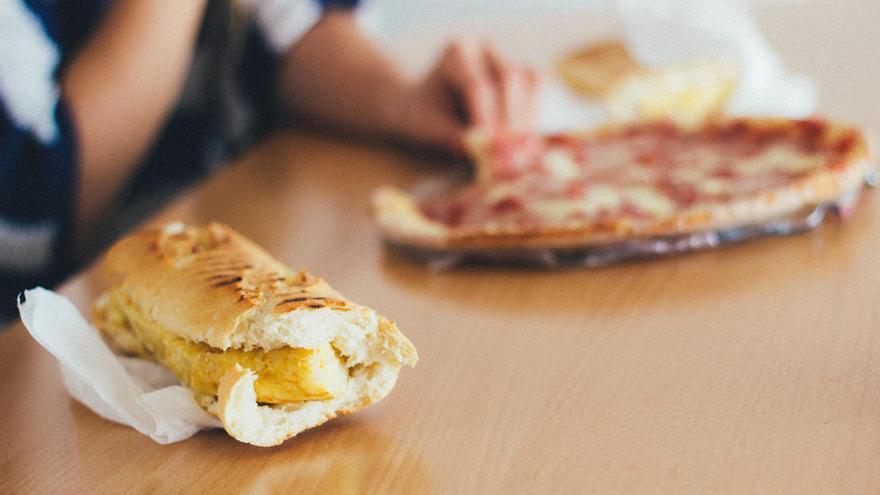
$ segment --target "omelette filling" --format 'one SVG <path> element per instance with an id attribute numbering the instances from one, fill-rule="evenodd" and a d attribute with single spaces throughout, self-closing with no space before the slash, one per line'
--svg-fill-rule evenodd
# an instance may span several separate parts
<path id="1" fill-rule="evenodd" d="M 234 349 L 220 350 L 203 343 L 191 342 L 172 333 L 146 318 L 139 309 L 116 292 L 112 291 L 105 307 L 101 309 L 106 324 L 104 330 L 117 345 L 127 352 L 158 362 L 171 370 L 181 382 L 196 394 L 217 396 L 220 378 L 237 364 L 254 372 L 259 376 L 254 386 L 258 402 L 272 404 L 331 399 L 343 392 L 349 375 L 336 351 L 329 343 L 315 349 L 284 347 L 267 351 Z"/>

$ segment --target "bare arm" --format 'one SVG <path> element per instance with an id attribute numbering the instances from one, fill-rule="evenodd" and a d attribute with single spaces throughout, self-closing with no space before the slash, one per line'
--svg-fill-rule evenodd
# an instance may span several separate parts
<path id="1" fill-rule="evenodd" d="M 295 112 L 357 132 L 396 136 L 426 144 L 455 148 L 459 146 L 465 133 L 472 127 L 492 128 L 502 127 L 526 130 L 531 127 L 534 115 L 535 73 L 505 63 L 491 49 L 475 43 L 455 42 L 449 46 L 430 72 L 420 80 L 406 80 L 377 47 L 360 33 L 350 12 L 331 11 L 287 53 L 283 66 L 279 88 L 282 103 Z"/>
<path id="2" fill-rule="evenodd" d="M 62 92 L 72 112 L 78 135 L 80 169 L 77 195 L 76 238 L 82 238 L 100 217 L 133 173 L 133 169 L 156 136 L 157 132 L 179 96 L 191 59 L 195 38 L 202 19 L 205 0 L 118 0 L 113 3 L 97 32 L 69 65 L 61 80 Z"/>
<path id="3" fill-rule="evenodd" d="M 374 45 L 360 36 L 351 13 L 344 11 L 330 11 L 325 14 L 315 27 L 290 49 L 283 63 L 279 90 L 282 103 L 295 112 L 333 124 L 341 125 L 358 131 L 390 132 L 390 99 L 409 85 L 395 68 Z"/>

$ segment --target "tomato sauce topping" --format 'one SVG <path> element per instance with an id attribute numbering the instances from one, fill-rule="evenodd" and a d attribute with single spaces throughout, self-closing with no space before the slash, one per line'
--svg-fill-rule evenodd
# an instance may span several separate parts
<path id="1" fill-rule="evenodd" d="M 586 138 L 562 134 L 545 136 L 507 135 L 493 140 L 490 147 L 491 180 L 487 183 L 469 186 L 449 196 L 426 201 L 421 208 L 426 215 L 452 227 L 478 227 L 488 221 L 524 226 L 577 218 L 598 224 L 622 217 L 634 220 L 648 220 L 689 208 L 701 203 L 725 202 L 769 188 L 777 187 L 813 171 L 817 166 L 832 167 L 858 143 L 858 136 L 852 133 L 838 137 L 832 142 L 828 137 L 829 125 L 822 120 L 808 119 L 777 125 L 755 125 L 745 120 L 735 120 L 709 125 L 697 131 L 687 131 L 666 122 L 636 124 Z M 551 150 L 563 153 L 563 167 L 569 175 L 552 174 L 543 160 Z M 795 165 L 779 162 L 780 156 L 789 158 Z"/>

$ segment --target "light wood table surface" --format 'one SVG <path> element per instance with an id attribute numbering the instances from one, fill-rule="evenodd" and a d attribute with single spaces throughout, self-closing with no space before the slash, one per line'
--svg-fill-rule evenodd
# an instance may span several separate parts
<path id="1" fill-rule="evenodd" d="M 442 166 L 380 145 L 350 143 L 299 133 L 278 134 L 163 211 L 153 222 L 177 219 L 199 224 L 213 220 L 229 223 L 292 267 L 307 267 L 350 297 L 393 318 L 419 349 L 421 360 L 415 369 L 404 369 L 396 389 L 382 402 L 269 449 L 240 444 L 221 431 L 203 432 L 184 442 L 162 447 L 131 429 L 101 419 L 66 395 L 54 360 L 17 324 L 0 335 L 0 493 L 370 493 L 879 493 L 880 484 L 880 191 L 866 191 L 852 218 L 803 235 L 770 239 L 669 259 L 591 270 L 546 271 L 472 268 L 439 274 L 385 252 L 369 218 L 367 202 L 371 190 L 385 182 L 407 186 Z M 853 111 L 864 124 L 880 128 L 877 97 L 867 91 L 880 86 L 876 67 L 853 93 L 832 86 L 842 108 L 861 97 L 864 105 Z M 93 266 L 60 288 L 85 312 L 108 280 Z"/>
<path id="2" fill-rule="evenodd" d="M 880 194 L 870 190 L 848 223 L 831 222 L 818 231 L 794 237 L 763 240 L 710 252 L 596 270 L 542 271 L 474 268 L 439 274 L 384 252 L 366 209 L 369 191 L 387 180 L 404 186 L 430 171 L 402 154 L 303 135 L 279 135 L 162 213 L 159 220 L 180 219 L 198 224 L 217 219 L 232 225 L 293 267 L 309 267 L 350 297 L 395 318 L 422 354 L 417 368 L 403 370 L 398 386 L 385 401 L 268 450 L 240 444 L 218 430 L 170 446 L 160 446 L 135 431 L 103 420 L 66 396 L 53 359 L 29 338 L 19 324 L 0 336 L 0 483 L 24 492 L 61 493 L 189 493 L 193 491 L 280 493 L 280 487 L 423 493 L 542 491 L 670 492 L 869 493 L 880 489 Z M 94 267 L 62 287 L 84 312 L 106 282 Z"/>

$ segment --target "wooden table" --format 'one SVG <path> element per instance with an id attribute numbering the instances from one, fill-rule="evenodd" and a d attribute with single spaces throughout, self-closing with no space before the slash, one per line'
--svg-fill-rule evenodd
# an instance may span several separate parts
<path id="1" fill-rule="evenodd" d="M 769 239 L 711 252 L 597 270 L 539 271 L 476 268 L 437 274 L 385 252 L 367 215 L 368 192 L 385 181 L 406 185 L 427 171 L 402 154 L 291 133 L 270 141 L 159 215 L 199 223 L 218 219 L 236 227 L 293 267 L 307 267 L 326 278 L 347 295 L 396 319 L 423 357 L 415 369 L 404 369 L 398 387 L 385 401 L 357 415 L 345 417 L 270 450 L 240 444 L 220 432 L 203 433 L 178 445 L 160 446 L 131 429 L 102 420 L 65 395 L 54 361 L 17 325 L 0 337 L 0 467 L 0 485 L 47 493 L 188 493 L 195 489 L 278 494 L 281 487 L 450 493 L 583 490 L 632 492 L 869 492 L 880 488 L 880 196 L 870 191 L 848 223 L 832 222 L 816 232 L 789 238 Z M 62 288 L 84 311 L 105 284 L 98 269 L 89 269 Z"/>
<path id="2" fill-rule="evenodd" d="M 814 232 L 793 237 L 769 239 L 698 254 L 594 270 L 541 271 L 473 268 L 439 274 L 385 252 L 369 219 L 367 201 L 370 191 L 386 181 L 405 186 L 442 166 L 387 148 L 292 133 L 275 136 L 162 212 L 154 222 L 176 219 L 197 223 L 218 220 L 232 225 L 293 267 L 306 267 L 325 277 L 345 294 L 394 318 L 420 351 L 418 368 L 403 370 L 398 386 L 386 400 L 358 414 L 342 418 L 269 450 L 240 444 L 221 431 L 205 432 L 181 443 L 161 447 L 132 429 L 104 421 L 67 396 L 52 358 L 17 324 L 0 336 L 0 493 L 292 493 L 301 491 L 431 493 L 878 493 L 880 484 L 880 193 L 868 190 L 849 222 L 833 221 Z M 865 103 L 855 111 L 862 122 L 880 128 L 877 98 L 868 89 L 880 87 L 877 68 L 871 68 L 855 96 L 837 86 L 828 91 Z M 83 311 L 108 282 L 93 266 L 61 287 Z"/>

